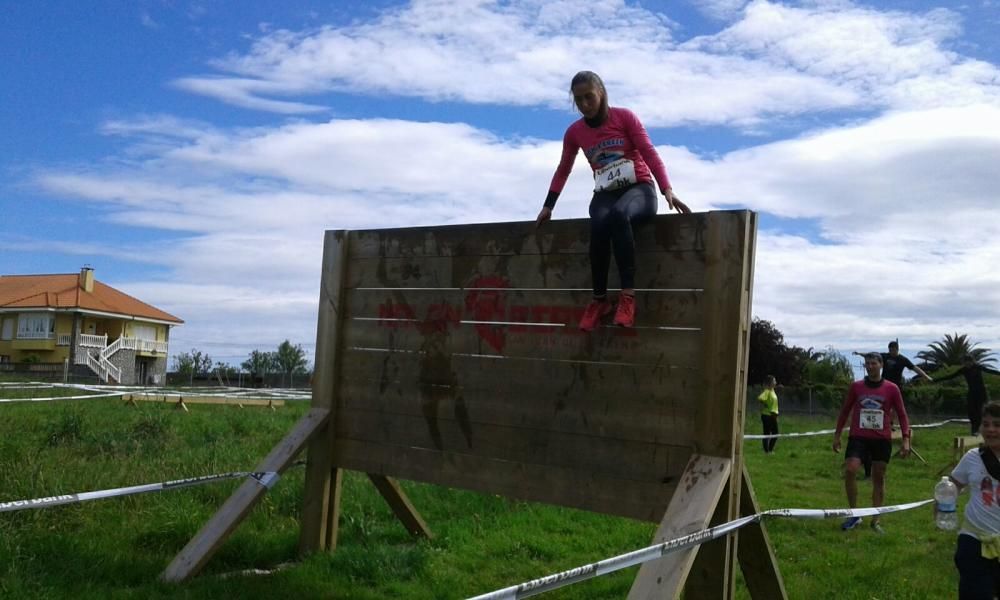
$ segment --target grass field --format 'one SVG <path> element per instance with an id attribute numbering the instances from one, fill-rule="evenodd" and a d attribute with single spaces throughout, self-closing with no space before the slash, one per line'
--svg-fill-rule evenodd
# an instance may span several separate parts
<path id="1" fill-rule="evenodd" d="M 276 485 L 195 581 L 177 587 L 156 582 L 159 573 L 238 485 L 237 481 L 44 509 L 0 513 L 0 597 L 7 598 L 392 598 L 465 598 L 648 545 L 654 525 L 410 482 L 403 486 L 435 534 L 434 541 L 413 542 L 363 475 L 349 473 L 345 480 L 340 545 L 335 553 L 315 555 L 268 575 L 221 577 L 245 569 L 269 569 L 294 560 L 303 482 L 303 469 L 293 469 Z M 114 399 L 0 405 L 0 502 L 59 494 L 112 488 L 252 468 L 308 408 L 306 402 L 292 402 L 277 411 L 194 405 L 188 414 L 158 402 L 129 407 Z M 833 520 L 772 520 L 767 525 L 791 599 L 918 599 L 955 597 L 957 578 L 951 562 L 955 536 L 934 530 L 930 507 L 882 518 L 887 534 L 881 537 L 866 528 L 844 533 Z M 762 508 L 832 508 L 845 506 L 838 456 L 830 450 L 830 436 L 779 440 L 776 455 L 763 456 L 758 440 L 746 442 L 746 460 Z M 939 469 L 950 461 L 952 437 L 966 432 L 963 425 L 916 431 L 914 445 L 930 463 L 895 459 L 889 467 L 888 504 L 929 498 Z M 552 599 L 624 598 L 636 571 L 632 569 L 539 596 Z M 833 419 L 781 417 L 784 432 L 831 428 Z M 870 497 L 870 484 L 859 483 L 864 505 Z M 760 422 L 750 421 L 748 433 L 760 432 Z M 737 597 L 749 597 L 741 586 Z"/>

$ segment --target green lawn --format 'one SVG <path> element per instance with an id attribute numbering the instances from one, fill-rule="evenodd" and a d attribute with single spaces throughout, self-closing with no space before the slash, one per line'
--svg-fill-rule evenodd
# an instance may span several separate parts
<path id="1" fill-rule="evenodd" d="M 413 542 L 363 475 L 349 473 L 345 480 L 340 545 L 335 553 L 315 555 L 268 576 L 218 576 L 250 568 L 269 569 L 294 560 L 303 482 L 303 469 L 292 469 L 276 485 L 194 582 L 178 586 L 157 583 L 158 574 L 238 485 L 237 481 L 44 509 L 0 514 L 0 598 L 280 598 L 464 598 L 639 548 L 650 543 L 654 525 L 405 481 L 406 491 L 436 535 L 433 541 Z M 192 405 L 188 414 L 158 402 L 129 407 L 114 399 L 0 405 L 0 501 L 110 488 L 252 468 L 309 408 L 305 402 L 292 402 L 279 410 Z M 953 535 L 935 531 L 929 508 L 884 517 L 885 537 L 864 528 L 843 534 L 835 521 L 775 519 L 768 526 L 791 598 L 920 599 L 954 597 L 957 580 L 951 561 Z M 829 508 L 845 506 L 839 467 L 842 459 L 830 450 L 830 436 L 779 440 L 775 456 L 763 456 L 758 440 L 746 442 L 746 459 L 762 508 Z M 931 464 L 925 466 L 914 458 L 893 461 L 889 469 L 888 504 L 929 498 L 938 469 L 950 461 L 952 437 L 966 432 L 962 425 L 917 431 L 914 445 Z M 623 598 L 636 571 L 636 567 L 547 594 L 540 598 Z M 783 432 L 830 428 L 833 421 L 782 416 Z M 871 486 L 861 482 L 861 495 L 867 505 Z M 759 432 L 760 424 L 752 420 L 747 432 Z"/>

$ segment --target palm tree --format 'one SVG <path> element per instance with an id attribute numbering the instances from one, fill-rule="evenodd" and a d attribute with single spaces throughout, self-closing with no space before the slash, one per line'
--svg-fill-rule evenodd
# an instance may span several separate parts
<path id="1" fill-rule="evenodd" d="M 996 359 L 991 349 L 987 348 L 977 348 L 978 343 L 973 343 L 967 334 L 958 335 L 956 331 L 954 335 L 946 334 L 942 340 L 930 343 L 929 350 L 918 352 L 916 357 L 923 362 L 925 370 L 936 370 L 947 366 L 960 365 L 964 356 L 969 355 L 979 364 L 994 363 Z"/>

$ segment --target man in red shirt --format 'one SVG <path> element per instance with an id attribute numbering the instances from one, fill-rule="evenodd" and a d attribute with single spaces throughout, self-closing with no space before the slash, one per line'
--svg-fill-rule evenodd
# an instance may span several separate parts
<path id="1" fill-rule="evenodd" d="M 842 432 L 849 416 L 851 421 L 847 447 L 845 452 L 844 471 L 845 490 L 850 508 L 857 508 L 857 488 L 856 473 L 863 462 L 869 458 L 872 463 L 872 507 L 883 506 L 886 470 L 892 451 L 891 437 L 893 413 L 899 423 L 903 438 L 902 457 L 910 453 L 910 428 L 908 418 L 898 386 L 882 378 L 882 357 L 877 353 L 865 354 L 865 366 L 867 375 L 863 380 L 855 381 L 849 388 L 838 418 L 833 441 L 833 452 L 840 452 Z M 841 528 L 848 531 L 861 523 L 861 517 L 851 517 L 844 521 Z M 872 529 L 879 533 L 883 533 L 878 516 L 872 519 Z"/>

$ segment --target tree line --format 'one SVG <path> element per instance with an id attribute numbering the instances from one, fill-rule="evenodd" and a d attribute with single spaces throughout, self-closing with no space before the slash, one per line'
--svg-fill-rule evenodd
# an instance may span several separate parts
<path id="1" fill-rule="evenodd" d="M 255 381 L 262 380 L 269 375 L 281 374 L 283 387 L 293 387 L 296 377 L 302 378 L 309 375 L 311 370 L 305 357 L 305 352 L 300 344 L 292 344 L 287 338 L 273 351 L 263 351 L 256 349 L 250 352 L 247 359 L 237 367 L 221 361 L 214 362 L 208 354 L 194 348 L 190 351 L 177 354 L 172 357 L 174 371 L 187 378 L 190 384 L 196 378 L 216 377 L 228 380 L 238 375 L 241 371 L 249 374 Z"/>
<path id="2" fill-rule="evenodd" d="M 794 386 L 822 384 L 845 385 L 854 379 L 850 359 L 842 353 L 832 348 L 817 350 L 811 347 L 806 349 L 786 344 L 782 333 L 772 322 L 755 317 L 751 324 L 747 376 L 749 385 L 760 385 L 769 374 L 785 385 Z M 967 334 L 945 334 L 942 339 L 929 343 L 927 349 L 916 353 L 914 363 L 928 373 L 959 366 L 966 355 L 971 356 L 978 364 L 990 364 L 997 360 L 990 348 L 981 348 Z M 860 350 L 885 352 L 885 348 L 866 348 Z"/>

